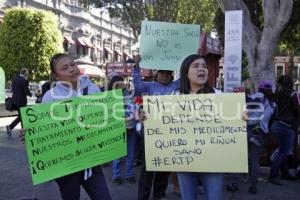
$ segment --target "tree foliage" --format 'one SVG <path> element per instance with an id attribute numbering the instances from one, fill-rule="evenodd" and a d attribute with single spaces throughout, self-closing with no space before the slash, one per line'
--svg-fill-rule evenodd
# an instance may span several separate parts
<path id="1" fill-rule="evenodd" d="M 130 1 L 120 0 L 103 0 L 104 4 L 109 11 L 111 17 L 116 17 L 121 19 L 124 25 L 130 27 L 133 31 L 134 36 L 137 40 L 140 31 L 141 25 L 141 21 L 145 18 L 146 18 L 148 14 L 148 9 L 150 13 L 151 11 L 147 4 L 145 4 L 143 0 Z"/>
<path id="2" fill-rule="evenodd" d="M 138 38 L 141 28 L 141 24 L 142 20 L 146 19 L 155 21 L 159 21 L 176 22 L 178 12 L 178 8 L 180 0 L 136 0 L 132 1 L 120 0 L 102 0 L 103 3 L 109 11 L 111 17 L 116 17 L 120 18 L 125 25 L 130 27 L 133 31 L 135 38 Z"/>
<path id="3" fill-rule="evenodd" d="M 213 22 L 214 16 L 216 9 L 215 2 L 211 0 L 130 0 L 132 1 L 124 0 L 99 0 L 97 6 L 100 7 L 105 6 L 109 11 L 111 17 L 119 17 L 125 25 L 129 26 L 133 31 L 135 38 L 137 38 L 140 32 L 141 26 L 141 21 L 145 19 L 150 20 L 157 21 L 174 22 L 183 23 L 200 24 L 202 28 L 206 31 L 211 31 L 214 27 Z M 97 5 L 93 2 L 96 0 L 83 0 L 86 1 L 90 1 L 90 4 Z"/>
<path id="4" fill-rule="evenodd" d="M 49 73 L 49 67 L 50 57 L 54 54 L 63 51 L 62 44 L 62 35 L 58 27 L 58 18 L 51 12 L 20 8 L 12 8 L 7 10 L 4 19 L 4 21 L 0 29 L 0 65 L 4 68 L 8 81 L 14 74 L 19 73 L 21 68 L 25 67 L 29 69 L 31 78 L 36 81 L 44 79 L 48 79 Z"/>
<path id="5" fill-rule="evenodd" d="M 177 19 L 176 21 L 181 23 L 194 24 L 200 24 L 202 29 L 206 32 L 210 32 L 211 30 L 215 28 L 214 23 L 214 19 L 217 9 L 216 2 L 213 0 L 181 0 L 179 6 Z"/>
<path id="6" fill-rule="evenodd" d="M 80 0 L 78 1 L 81 6 L 87 9 L 88 9 L 92 6 L 99 7 L 103 7 L 104 5 L 104 1 L 100 0 Z"/>
<path id="7" fill-rule="evenodd" d="M 293 12 L 292 13 L 291 17 L 287 26 L 281 36 L 280 41 L 281 47 L 286 49 L 280 49 L 282 50 L 286 50 L 295 52 L 295 54 L 300 55 L 300 0 L 294 0 Z"/>

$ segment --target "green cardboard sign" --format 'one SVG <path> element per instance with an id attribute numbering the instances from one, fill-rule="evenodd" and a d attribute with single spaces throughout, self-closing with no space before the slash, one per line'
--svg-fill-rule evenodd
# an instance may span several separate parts
<path id="1" fill-rule="evenodd" d="M 126 126 L 124 118 L 124 106 L 122 92 L 121 90 L 110 91 L 71 99 L 52 103 L 34 105 L 21 108 L 21 115 L 23 128 L 26 129 L 25 140 L 30 169 L 34 185 L 41 183 L 66 175 L 110 161 L 127 155 L 126 134 Z"/>
<path id="2" fill-rule="evenodd" d="M 147 21 L 143 21 L 142 23 L 140 43 L 140 52 L 141 58 L 140 67 L 150 69 L 173 70 L 179 70 L 181 64 L 184 58 L 189 55 L 197 53 L 199 47 L 200 35 L 200 25 L 180 24 L 163 22 Z"/>

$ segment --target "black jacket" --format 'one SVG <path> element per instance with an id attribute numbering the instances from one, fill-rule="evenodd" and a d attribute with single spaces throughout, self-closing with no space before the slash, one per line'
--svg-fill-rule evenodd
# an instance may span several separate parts
<path id="1" fill-rule="evenodd" d="M 283 122 L 291 126 L 295 129 L 297 129 L 298 124 L 300 116 L 300 111 L 297 93 L 295 92 L 290 92 L 292 93 L 288 96 L 283 96 L 277 100 L 278 109 L 277 114 L 275 119 Z"/>
<path id="2" fill-rule="evenodd" d="M 26 106 L 27 104 L 27 96 L 32 96 L 32 95 L 29 89 L 29 82 L 23 77 L 19 75 L 18 75 L 14 77 L 12 81 L 12 104 L 15 109 Z"/>

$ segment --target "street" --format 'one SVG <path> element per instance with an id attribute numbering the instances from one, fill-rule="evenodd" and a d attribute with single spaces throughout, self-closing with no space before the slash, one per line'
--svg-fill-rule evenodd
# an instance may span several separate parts
<path id="1" fill-rule="evenodd" d="M 9 124 L 13 119 L 13 117 L 2 117 L 0 120 L 0 170 L 1 177 L 0 182 L 0 200 L 17 200 L 35 197 L 40 200 L 55 200 L 60 199 L 58 188 L 53 180 L 52 181 L 35 186 L 32 185 L 31 177 L 28 168 L 26 152 L 23 144 L 21 144 L 18 138 L 18 132 L 20 128 L 20 125 L 15 129 L 11 138 L 8 138 L 6 134 L 5 125 Z M 225 192 L 225 199 L 230 199 L 263 200 L 261 199 L 270 200 L 280 200 L 284 199 L 288 200 L 299 199 L 300 193 L 299 187 L 300 185 L 300 181 L 293 182 L 287 181 L 282 181 L 284 185 L 282 186 L 277 186 L 267 183 L 266 180 L 268 169 L 266 168 L 261 168 L 262 173 L 258 185 L 258 193 L 255 195 L 247 193 L 249 185 L 246 179 L 242 179 L 239 189 L 236 193 Z M 110 191 L 113 200 L 133 200 L 137 199 L 137 183 L 132 185 L 126 182 L 119 186 L 113 184 L 111 180 L 111 165 L 103 168 Z M 172 192 L 172 182 L 170 178 L 170 183 L 167 192 L 167 199 L 174 200 L 178 200 L 181 198 Z M 84 200 L 89 199 L 84 190 L 82 190 L 81 197 Z M 139 166 L 135 169 L 138 179 L 139 171 Z M 197 199 L 204 199 L 203 195 L 199 194 Z"/>

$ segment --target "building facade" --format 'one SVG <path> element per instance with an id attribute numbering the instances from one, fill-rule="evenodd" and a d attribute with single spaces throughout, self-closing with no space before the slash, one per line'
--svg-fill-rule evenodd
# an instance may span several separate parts
<path id="1" fill-rule="evenodd" d="M 108 11 L 99 9 L 87 10 L 80 6 L 77 0 L 4 0 L 2 7 L 0 10 L 0 17 L 4 15 L 4 10 L 11 7 L 15 6 L 31 8 L 52 11 L 58 16 L 60 29 L 62 32 L 64 39 L 63 47 L 65 51 L 69 53 L 76 61 L 77 63 L 82 64 L 96 66 L 102 66 L 112 62 L 123 62 L 132 57 L 136 50 L 132 48 L 136 45 L 136 41 L 133 35 L 132 30 L 124 26 L 118 21 L 109 17 Z"/>

